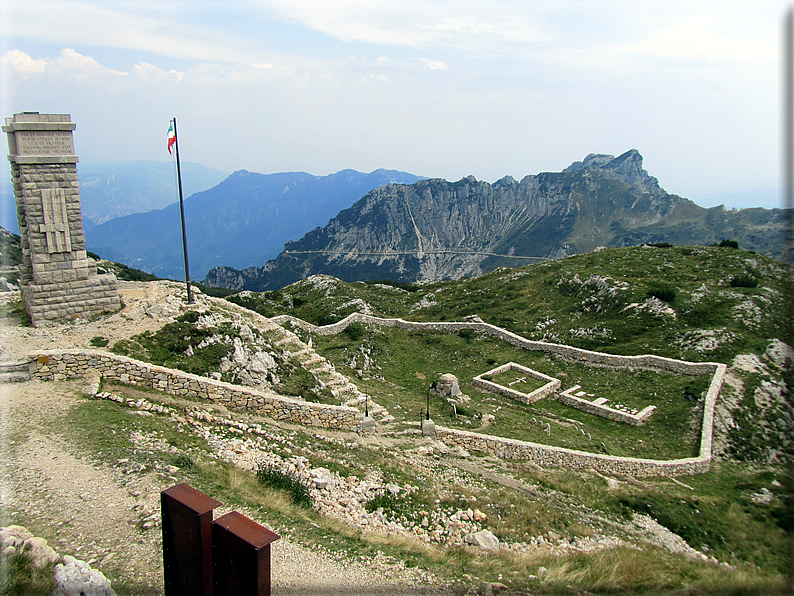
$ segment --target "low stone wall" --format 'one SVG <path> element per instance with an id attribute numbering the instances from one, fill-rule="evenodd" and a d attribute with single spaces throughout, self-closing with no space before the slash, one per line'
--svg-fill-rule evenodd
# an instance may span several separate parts
<path id="1" fill-rule="evenodd" d="M 704 402 L 704 408 L 701 429 L 700 457 L 707 457 L 710 461 L 712 454 L 713 425 L 716 402 L 718 397 L 727 371 L 727 366 L 723 364 L 714 364 L 715 370 L 708 390 Z"/>
<path id="2" fill-rule="evenodd" d="M 235 385 L 151 364 L 125 357 L 96 350 L 69 350 L 65 351 L 40 351 L 32 354 L 31 375 L 42 380 L 57 380 L 84 376 L 91 371 L 96 371 L 104 379 L 159 390 L 169 394 L 190 398 L 206 399 L 232 409 L 248 411 L 282 421 L 316 427 L 352 431 L 359 431 L 363 420 L 363 414 L 354 408 L 305 402 L 243 386 Z"/>
<path id="3" fill-rule="evenodd" d="M 355 323 L 372 324 L 416 331 L 428 330 L 432 331 L 453 332 L 469 329 L 495 337 L 523 349 L 542 351 L 573 360 L 585 362 L 590 365 L 620 368 L 639 369 L 693 375 L 713 373 L 715 369 L 715 363 L 695 363 L 652 355 L 626 356 L 602 353 L 560 344 L 529 340 L 506 330 L 487 323 L 473 322 L 410 322 L 399 318 L 389 319 L 358 313 L 353 313 L 335 324 L 319 327 L 288 315 L 281 315 L 270 319 L 279 324 L 289 322 L 310 332 L 319 335 L 334 335 L 342 332 L 349 325 Z"/>
<path id="4" fill-rule="evenodd" d="M 436 426 L 436 438 L 448 445 L 460 447 L 467 451 L 484 453 L 505 459 L 528 460 L 543 466 L 577 469 L 593 469 L 603 473 L 627 475 L 638 477 L 668 477 L 706 473 L 710 466 L 710 456 L 672 460 L 658 460 L 612 456 L 597 454 L 480 434 Z"/>
<path id="5" fill-rule="evenodd" d="M 472 381 L 472 385 L 493 393 L 500 394 L 526 404 L 534 403 L 556 392 L 561 387 L 561 381 L 513 362 L 510 362 L 475 377 Z M 507 386 L 501 385 L 483 378 L 484 376 L 500 374 L 509 370 L 516 370 L 526 375 L 547 382 L 542 387 L 528 394 L 520 392 Z"/>
<path id="6" fill-rule="evenodd" d="M 573 468 L 592 468 L 600 471 L 638 476 L 672 476 L 704 473 L 709 470 L 712 454 L 713 423 L 715 407 L 727 368 L 723 363 L 695 363 L 652 355 L 628 356 L 606 354 L 564 345 L 530 340 L 490 324 L 478 322 L 411 322 L 400 319 L 387 319 L 359 313 L 354 313 L 332 325 L 318 327 L 285 314 L 271 320 L 280 324 L 289 321 L 307 331 L 321 335 L 334 335 L 342 332 L 349 324 L 360 323 L 412 330 L 425 330 L 452 332 L 469 329 L 492 336 L 524 349 L 542 351 L 593 366 L 648 370 L 693 375 L 712 374 L 712 379 L 706 396 L 702 421 L 699 457 L 674 460 L 656 460 L 602 455 L 456 430 L 436 426 L 437 439 L 453 446 L 457 445 L 468 451 L 481 451 L 503 458 L 531 460 L 545 466 L 563 466 Z M 507 389 L 492 382 L 488 388 L 500 391 Z M 652 411 L 647 408 L 638 415 L 649 416 Z"/>
<path id="7" fill-rule="evenodd" d="M 560 392 L 557 399 L 564 404 L 584 412 L 602 417 L 609 420 L 620 422 L 635 426 L 641 426 L 652 414 L 656 408 L 655 406 L 648 406 L 637 414 L 632 414 L 618 410 L 602 404 L 597 404 L 591 401 L 573 395 L 573 391 L 580 389 L 580 385 L 575 385 L 566 391 Z"/>

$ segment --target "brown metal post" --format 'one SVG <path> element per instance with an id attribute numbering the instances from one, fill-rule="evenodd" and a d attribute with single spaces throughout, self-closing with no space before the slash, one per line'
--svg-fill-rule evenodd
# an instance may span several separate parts
<path id="1" fill-rule="evenodd" d="M 186 484 L 180 484 L 161 492 L 161 509 L 163 538 L 164 590 L 165 596 L 212 596 L 212 525 L 213 509 L 223 504 Z"/>
<path id="2" fill-rule="evenodd" d="M 212 522 L 213 576 L 214 591 L 212 596 L 271 596 L 270 576 L 270 543 L 277 540 L 280 536 L 234 510 Z"/>

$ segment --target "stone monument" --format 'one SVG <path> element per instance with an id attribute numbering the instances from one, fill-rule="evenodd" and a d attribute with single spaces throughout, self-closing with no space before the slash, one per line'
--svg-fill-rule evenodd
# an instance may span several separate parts
<path id="1" fill-rule="evenodd" d="M 2 129 L 7 135 L 21 244 L 22 260 L 19 283 L 23 302 L 34 327 L 119 310 L 120 304 L 116 278 L 110 274 L 99 275 L 93 260 L 87 257 L 76 166 L 78 159 L 74 152 L 73 131 L 76 126 L 68 114 L 43 114 L 25 112 L 7 118 Z"/>

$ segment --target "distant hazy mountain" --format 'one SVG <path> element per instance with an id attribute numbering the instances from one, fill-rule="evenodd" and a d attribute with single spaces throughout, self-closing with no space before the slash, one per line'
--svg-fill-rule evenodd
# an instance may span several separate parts
<path id="1" fill-rule="evenodd" d="M 169 204 L 178 202 L 175 167 L 173 162 L 141 161 L 123 162 L 81 162 L 77 166 L 85 230 L 114 218 L 163 208 Z M 183 190 L 186 197 L 214 186 L 226 178 L 228 173 L 184 161 L 181 165 L 183 182 Z M 9 177 L 0 177 L 0 226 L 14 233 L 19 233 L 12 186 Z"/>
<path id="2" fill-rule="evenodd" d="M 228 266 L 211 270 L 205 284 L 254 291 L 277 289 L 316 273 L 330 274 L 345 281 L 388 279 L 405 282 L 430 281 L 475 276 L 500 266 L 518 266 L 534 262 L 528 257 L 554 258 L 593 250 L 599 246 L 614 247 L 666 242 L 678 245 L 704 245 L 726 239 L 736 239 L 742 246 L 780 259 L 784 218 L 783 210 L 747 209 L 730 212 L 721 207 L 705 209 L 689 200 L 666 192 L 642 167 L 642 156 L 634 149 L 617 157 L 593 154 L 558 173 L 544 173 L 524 177 L 520 182 L 508 177 L 491 184 L 468 177 L 454 183 L 439 179 L 424 180 L 411 185 L 392 184 L 372 191 L 350 208 L 339 213 L 326 227 L 309 232 L 300 241 L 287 243 L 281 255 L 261 267 L 240 271 Z"/>
<path id="3" fill-rule="evenodd" d="M 213 188 L 191 195 L 185 202 L 185 208 L 191 277 L 201 280 L 212 267 L 223 265 L 242 268 L 259 264 L 275 257 L 287 241 L 299 238 L 311 229 L 326 224 L 329 219 L 373 189 L 389 183 L 413 183 L 422 177 L 397 171 L 377 170 L 368 174 L 347 170 L 321 177 L 298 172 L 263 175 L 242 170 L 233 174 Z M 85 231 L 87 248 L 103 257 L 164 277 L 180 279 L 184 276 L 181 230 L 178 203 L 163 209 L 120 217 Z"/>
<path id="4" fill-rule="evenodd" d="M 101 224 L 111 219 L 128 215 L 162 209 L 170 204 L 178 202 L 177 178 L 175 165 L 171 162 L 142 161 L 77 164 L 83 216 L 96 224 Z M 228 173 L 193 163 L 183 162 L 181 166 L 184 197 L 215 186 L 227 177 Z"/>

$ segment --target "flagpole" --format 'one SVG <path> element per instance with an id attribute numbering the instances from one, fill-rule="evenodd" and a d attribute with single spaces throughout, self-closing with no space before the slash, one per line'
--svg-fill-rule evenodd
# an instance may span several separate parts
<path id="1" fill-rule="evenodd" d="M 184 255 L 185 277 L 187 292 L 187 304 L 193 304 L 194 302 L 191 288 L 189 270 L 187 242 L 183 198 L 179 152 L 179 148 L 176 117 L 171 121 L 173 122 L 177 171 L 179 194 L 182 234 L 182 238 Z"/>

